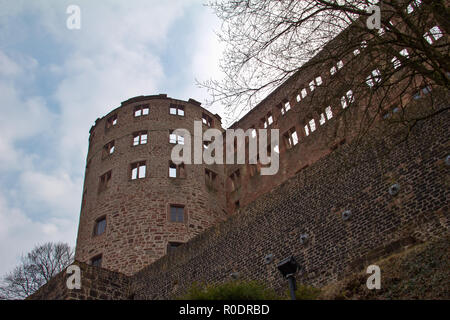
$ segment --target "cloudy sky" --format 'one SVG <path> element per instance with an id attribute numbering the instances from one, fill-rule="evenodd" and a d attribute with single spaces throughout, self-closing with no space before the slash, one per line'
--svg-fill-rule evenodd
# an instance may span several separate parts
<path id="1" fill-rule="evenodd" d="M 91 1 L 76 0 L 64 1 L 0 0 L 0 272 L 0 276 L 13 268 L 22 254 L 28 252 L 37 244 L 49 241 L 63 241 L 75 246 L 89 129 L 96 119 L 119 106 L 121 102 L 133 96 L 166 93 L 172 97 L 186 100 L 190 97 L 203 102 L 208 94 L 195 86 L 195 79 L 206 80 L 212 76 L 220 77 L 217 65 L 222 50 L 213 31 L 219 30 L 219 21 L 208 8 L 203 5 L 204 0 L 113 0 Z M 75 4 L 81 8 L 81 30 L 70 30 L 65 26 L 69 16 L 66 12 L 68 6 Z M 214 112 L 223 113 L 217 108 L 209 108 Z"/>

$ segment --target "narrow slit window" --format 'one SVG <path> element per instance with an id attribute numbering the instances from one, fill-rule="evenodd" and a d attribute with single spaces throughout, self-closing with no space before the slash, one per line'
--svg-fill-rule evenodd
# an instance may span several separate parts
<path id="1" fill-rule="evenodd" d="M 231 191 L 234 191 L 238 189 L 241 185 L 241 180 L 240 173 L 239 169 L 238 169 L 229 176 L 231 184 Z"/>
<path id="2" fill-rule="evenodd" d="M 324 113 L 321 113 L 319 121 L 320 126 L 321 125 L 325 124 L 326 120 L 325 115 Z"/>
<path id="3" fill-rule="evenodd" d="M 106 217 L 101 217 L 95 221 L 94 232 L 94 236 L 98 236 L 102 234 L 106 231 Z"/>
<path id="4" fill-rule="evenodd" d="M 92 258 L 91 259 L 91 265 L 95 267 L 101 267 L 102 265 L 102 255 L 98 255 Z"/>
<path id="5" fill-rule="evenodd" d="M 218 175 L 214 172 L 208 169 L 205 169 L 205 182 L 206 186 L 215 190 L 216 190 L 217 176 Z"/>
<path id="6" fill-rule="evenodd" d="M 329 121 L 333 116 L 333 115 L 332 111 L 331 106 L 328 106 L 325 110 L 326 116 Z"/>
<path id="7" fill-rule="evenodd" d="M 112 176 L 112 172 L 111 170 L 107 172 L 100 176 L 99 181 L 99 192 L 101 192 L 107 189 Z"/>
<path id="8" fill-rule="evenodd" d="M 313 120 L 312 118 L 309 122 L 310 129 L 311 133 L 315 131 L 316 130 L 316 126 L 314 118 Z"/>

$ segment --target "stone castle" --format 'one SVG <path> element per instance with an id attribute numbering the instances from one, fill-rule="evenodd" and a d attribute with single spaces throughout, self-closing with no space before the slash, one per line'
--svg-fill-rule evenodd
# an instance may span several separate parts
<path id="1" fill-rule="evenodd" d="M 263 166 L 257 158 L 256 164 L 174 164 L 170 156 L 173 145 L 182 144 L 185 138 L 173 132 L 180 127 L 194 133 L 194 120 L 201 121 L 204 131 L 211 128 L 223 130 L 220 116 L 211 113 L 194 100 L 182 101 L 163 94 L 131 98 L 96 122 L 91 127 L 75 260 L 82 269 L 83 285 L 82 290 L 66 290 L 63 272 L 38 291 L 32 298 L 87 299 L 168 299 L 182 293 L 195 281 L 219 282 L 229 280 L 231 275 L 245 279 L 263 279 L 277 289 L 284 284 L 274 264 L 292 254 L 302 266 L 302 281 L 319 286 L 336 280 L 378 258 L 418 242 L 448 234 L 448 192 L 449 148 L 448 111 L 416 125 L 406 140 L 399 138 L 402 131 L 393 124 L 400 115 L 400 106 L 407 105 L 414 110 L 427 107 L 431 86 L 410 87 L 404 101 L 392 99 L 382 109 L 366 107 L 376 103 L 368 99 L 367 88 L 351 87 L 357 77 L 362 83 L 376 67 L 370 57 L 363 54 L 365 47 L 362 43 L 359 53 L 352 52 L 335 60 L 322 59 L 327 53 L 326 48 L 230 128 L 249 132 L 246 142 L 262 128 L 279 129 L 280 137 L 279 146 L 270 146 L 268 153 L 279 153 L 279 171 L 273 176 L 259 175 Z M 362 136 L 360 130 L 368 112 L 373 112 L 374 125 L 369 134 Z M 367 64 L 367 74 L 352 74 L 354 64 Z M 327 45 L 332 48 L 342 35 Z M 330 85 L 336 95 L 328 97 Z"/>

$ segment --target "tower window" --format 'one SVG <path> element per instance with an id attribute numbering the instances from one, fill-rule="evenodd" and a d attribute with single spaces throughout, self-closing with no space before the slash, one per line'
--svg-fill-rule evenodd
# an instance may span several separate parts
<path id="1" fill-rule="evenodd" d="M 367 76 L 366 82 L 368 86 L 372 88 L 373 87 L 377 84 L 381 82 L 381 74 L 379 70 L 378 69 L 374 69 L 368 77 Z"/>
<path id="2" fill-rule="evenodd" d="M 144 161 L 140 162 L 137 162 L 132 164 L 131 167 L 131 180 L 141 179 L 146 177 L 146 162 Z"/>
<path id="3" fill-rule="evenodd" d="M 325 114 L 323 113 L 321 113 L 319 121 L 320 126 L 321 125 L 325 124 L 326 120 L 325 118 Z"/>
<path id="4" fill-rule="evenodd" d="M 174 144 L 179 144 L 184 145 L 184 137 L 180 135 L 173 133 L 173 130 L 170 130 L 169 133 L 169 143 Z"/>
<path id="5" fill-rule="evenodd" d="M 141 145 L 143 144 L 147 144 L 148 136 L 148 135 L 147 131 L 140 131 L 142 132 L 137 132 L 133 134 L 133 146 Z"/>
<path id="6" fill-rule="evenodd" d="M 329 121 L 333 116 L 333 115 L 332 111 L 331 106 L 328 106 L 325 110 L 326 116 Z"/>
<path id="7" fill-rule="evenodd" d="M 136 106 L 134 110 L 134 117 L 136 117 L 145 116 L 149 114 L 149 106 L 147 105 L 142 105 L 140 106 Z"/>
<path id="8" fill-rule="evenodd" d="M 111 170 L 100 176 L 99 187 L 98 191 L 100 192 L 103 191 L 108 188 L 109 182 L 111 180 L 112 172 Z"/>
<path id="9" fill-rule="evenodd" d="M 185 178 L 185 170 L 184 163 L 177 165 L 171 161 L 169 163 L 169 177 L 172 178 Z"/>
<path id="10" fill-rule="evenodd" d="M 96 256 L 91 259 L 91 265 L 97 267 L 101 267 L 102 263 L 102 256 L 101 254 Z"/>
<path id="11" fill-rule="evenodd" d="M 185 115 L 184 106 L 180 105 L 171 104 L 169 108 L 169 114 L 174 115 L 183 116 Z"/>
<path id="12" fill-rule="evenodd" d="M 209 187 L 213 189 L 216 189 L 216 185 L 217 175 L 216 173 L 208 169 L 205 169 L 205 184 Z"/>
<path id="13" fill-rule="evenodd" d="M 281 106 L 280 104 L 280 110 L 282 115 L 285 115 L 291 108 L 289 101 L 284 102 Z"/>
<path id="14" fill-rule="evenodd" d="M 309 122 L 309 124 L 311 132 L 314 132 L 316 130 L 316 126 L 314 118 L 313 120 L 312 118 Z"/>
<path id="15" fill-rule="evenodd" d="M 106 157 L 114 153 L 115 148 L 115 144 L 114 140 L 104 146 L 103 151 L 103 157 Z"/>
<path id="16" fill-rule="evenodd" d="M 237 170 L 228 177 L 230 177 L 231 185 L 231 191 L 235 191 L 236 190 L 241 186 L 241 182 L 240 173 L 239 169 Z"/>
<path id="17" fill-rule="evenodd" d="M 298 136 L 295 127 L 293 127 L 287 131 L 284 135 L 286 146 L 289 149 L 293 147 L 298 144 Z"/>
<path id="18" fill-rule="evenodd" d="M 307 91 L 304 87 L 304 89 L 302 89 L 301 94 L 302 99 L 304 99 L 307 95 Z"/>
<path id="19" fill-rule="evenodd" d="M 202 122 L 203 124 L 209 126 L 207 127 L 211 127 L 213 123 L 213 119 L 208 115 L 204 113 L 202 115 Z"/>
<path id="20" fill-rule="evenodd" d="M 337 70 L 335 66 L 333 66 L 330 70 L 330 74 L 332 75 L 336 74 Z"/>
<path id="21" fill-rule="evenodd" d="M 349 90 L 345 95 L 341 97 L 341 104 L 343 109 L 347 108 L 349 104 L 353 103 L 354 101 L 353 91 L 351 90 Z"/>
<path id="22" fill-rule="evenodd" d="M 270 126 L 273 122 L 273 117 L 271 112 L 267 112 L 269 113 L 265 116 L 267 117 L 262 118 L 261 120 L 263 124 L 263 127 L 266 128 Z"/>
<path id="23" fill-rule="evenodd" d="M 95 221 L 94 232 L 94 236 L 97 236 L 103 234 L 106 230 L 106 217 L 101 217 Z"/>
<path id="24" fill-rule="evenodd" d="M 430 31 L 424 34 L 424 38 L 426 39 L 429 44 L 432 44 L 443 36 L 443 33 L 439 26 L 435 26 L 429 30 Z"/>
<path id="25" fill-rule="evenodd" d="M 106 124 L 106 129 L 108 129 L 116 125 L 117 123 L 117 114 L 115 114 L 111 116 L 107 119 Z"/>
<path id="26" fill-rule="evenodd" d="M 184 222 L 185 220 L 184 206 L 180 205 L 170 205 L 170 222 Z"/>

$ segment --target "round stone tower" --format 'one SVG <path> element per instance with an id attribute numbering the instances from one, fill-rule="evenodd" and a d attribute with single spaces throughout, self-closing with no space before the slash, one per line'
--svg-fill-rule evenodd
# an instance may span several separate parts
<path id="1" fill-rule="evenodd" d="M 97 121 L 90 131 L 89 145 L 75 258 L 79 261 L 85 262 L 130 275 L 159 258 L 226 217 L 224 186 L 224 167 L 219 165 L 191 164 L 175 164 L 171 162 L 171 150 L 176 143 L 184 143 L 183 138 L 172 134 L 173 129 L 183 128 L 194 134 L 194 120 L 202 121 L 203 131 L 210 128 L 222 129 L 219 116 L 213 114 L 202 108 L 196 100 L 183 101 L 169 98 L 165 95 L 155 96 L 140 96 L 122 102 L 121 106 Z"/>

